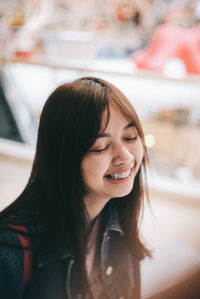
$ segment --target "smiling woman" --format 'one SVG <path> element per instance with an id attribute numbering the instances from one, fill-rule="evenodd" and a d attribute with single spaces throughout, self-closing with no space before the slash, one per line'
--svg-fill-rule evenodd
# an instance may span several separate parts
<path id="1" fill-rule="evenodd" d="M 83 199 L 85 203 L 91 219 L 93 219 L 102 209 L 111 198 L 118 198 L 129 194 L 133 188 L 134 180 L 142 161 L 143 157 L 143 148 L 141 139 L 133 122 L 129 122 L 121 113 L 117 107 L 112 105 L 109 106 L 109 121 L 106 128 L 105 125 L 107 122 L 107 111 L 104 112 L 102 121 L 103 127 L 100 131 L 96 140 L 83 159 L 81 164 L 83 177 L 87 191 Z"/>
<path id="2" fill-rule="evenodd" d="M 1 248 L 0 273 L 1 281 L 0 298 L 33 299 L 67 299 L 84 298 L 91 299 L 110 298 L 108 299 L 123 298 L 136 299 L 140 298 L 140 270 L 139 263 L 149 252 L 140 241 L 139 234 L 138 221 L 145 191 L 143 180 L 147 158 L 143 132 L 138 118 L 134 109 L 125 96 L 115 87 L 104 80 L 92 77 L 85 77 L 59 86 L 49 97 L 44 106 L 41 116 L 38 134 L 37 147 L 31 175 L 26 187 L 14 203 L 0 213 L 0 240 Z M 32 267 L 28 268 L 31 278 L 25 285 L 22 277 L 24 273 L 23 267 L 27 268 L 24 251 L 32 255 Z M 22 248 L 18 239 L 21 235 L 25 237 L 31 245 L 26 249 Z"/>

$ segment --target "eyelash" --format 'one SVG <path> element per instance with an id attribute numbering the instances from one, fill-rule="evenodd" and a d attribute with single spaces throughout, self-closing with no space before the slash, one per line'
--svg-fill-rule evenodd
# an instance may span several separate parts
<path id="1" fill-rule="evenodd" d="M 132 138 L 127 137 L 127 138 L 124 139 L 127 141 L 133 141 L 137 139 L 137 136 L 136 136 Z"/>
<path id="2" fill-rule="evenodd" d="M 110 148 L 111 145 L 109 143 L 105 148 L 98 150 L 90 150 L 90 152 L 96 152 L 97 153 L 106 151 L 109 147 Z M 136 136 L 132 138 L 127 138 L 129 137 L 125 138 L 124 139 L 124 140 L 129 142 L 133 141 L 137 139 L 137 136 Z"/>
<path id="3" fill-rule="evenodd" d="M 110 144 L 108 144 L 105 148 L 98 150 L 89 150 L 92 152 L 97 152 L 95 153 L 106 151 L 110 146 Z"/>

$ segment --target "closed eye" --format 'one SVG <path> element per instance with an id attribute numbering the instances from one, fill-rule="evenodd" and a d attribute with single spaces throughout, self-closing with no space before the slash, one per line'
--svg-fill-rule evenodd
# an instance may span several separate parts
<path id="1" fill-rule="evenodd" d="M 133 141 L 137 139 L 137 136 L 133 136 L 135 137 L 128 137 L 124 138 L 124 140 L 129 141 Z"/>
<path id="2" fill-rule="evenodd" d="M 91 149 L 90 152 L 98 152 L 96 153 L 100 152 L 103 152 L 107 150 L 110 146 L 110 144 L 107 145 L 107 146 L 101 149 Z"/>

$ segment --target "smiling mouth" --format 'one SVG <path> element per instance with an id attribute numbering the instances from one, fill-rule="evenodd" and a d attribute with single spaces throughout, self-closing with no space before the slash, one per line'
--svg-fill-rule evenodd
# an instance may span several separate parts
<path id="1" fill-rule="evenodd" d="M 127 171 L 119 174 L 117 173 L 109 174 L 105 176 L 107 179 L 111 180 L 115 180 L 115 181 L 119 180 L 123 180 L 130 176 L 132 169 L 131 169 Z"/>

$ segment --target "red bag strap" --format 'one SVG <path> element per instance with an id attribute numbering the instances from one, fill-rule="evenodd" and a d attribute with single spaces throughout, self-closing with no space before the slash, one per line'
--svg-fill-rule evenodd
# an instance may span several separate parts
<path id="1" fill-rule="evenodd" d="M 23 277 L 22 277 L 24 285 L 27 285 L 31 278 L 32 254 L 30 249 L 24 249 L 24 262 L 23 273 Z M 21 233 L 16 233 L 20 241 L 23 248 L 25 247 L 29 247 L 30 245 L 30 238 L 26 236 L 19 234 Z M 16 229 L 20 230 L 24 232 L 28 232 L 28 228 L 27 230 L 26 226 L 16 226 L 12 225 L 13 228 Z"/>

